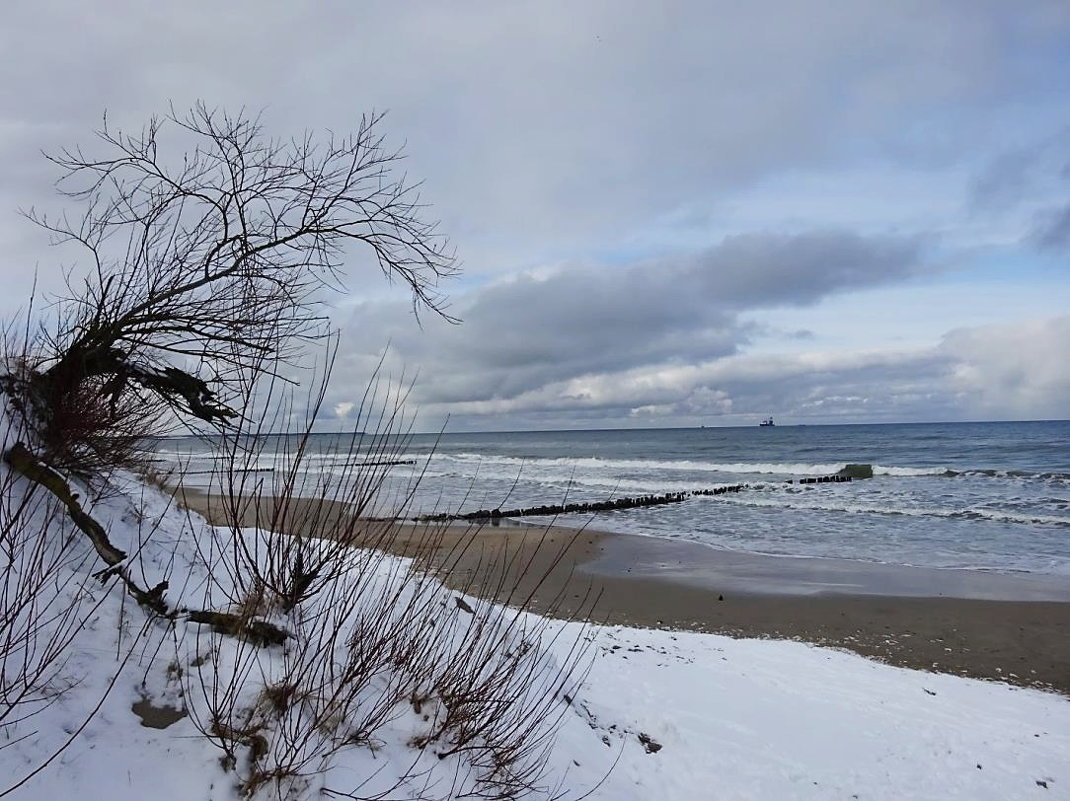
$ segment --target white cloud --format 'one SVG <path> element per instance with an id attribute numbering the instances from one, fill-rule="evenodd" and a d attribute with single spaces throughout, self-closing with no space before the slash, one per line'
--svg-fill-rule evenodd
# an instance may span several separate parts
<path id="1" fill-rule="evenodd" d="M 442 401 L 426 399 L 420 404 L 425 420 L 439 419 L 448 412 L 456 429 L 597 424 L 608 426 L 651 425 L 747 424 L 770 412 L 784 422 L 869 422 L 915 420 L 1027 419 L 1064 417 L 1070 392 L 1070 373 L 1065 356 L 1070 352 L 1070 318 L 1063 317 L 957 330 L 933 346 L 901 350 L 811 351 L 779 355 L 741 353 L 689 364 L 664 364 L 594 372 L 573 378 L 547 381 L 517 394 Z M 434 385 L 438 378 L 425 376 Z"/>
<path id="2" fill-rule="evenodd" d="M 953 387 L 963 395 L 966 408 L 988 419 L 1001 418 L 1064 419 L 1070 411 L 1070 316 L 1030 321 L 1016 325 L 1001 324 L 950 332 L 940 347 L 953 361 Z"/>

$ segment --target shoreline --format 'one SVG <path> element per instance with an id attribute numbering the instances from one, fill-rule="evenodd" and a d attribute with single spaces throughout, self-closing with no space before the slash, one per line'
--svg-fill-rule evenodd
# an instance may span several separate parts
<path id="1" fill-rule="evenodd" d="M 1059 577 L 942 570 L 830 559 L 770 556 L 721 551 L 699 543 L 626 534 L 518 524 L 480 526 L 400 523 L 385 537 L 389 524 L 368 522 L 368 544 L 398 555 L 411 557 L 453 589 L 491 601 L 522 605 L 535 612 L 557 617 L 589 617 L 593 623 L 708 632 L 738 637 L 788 639 L 843 649 L 898 666 L 1001 681 L 1070 694 L 1070 583 Z M 295 498 L 295 510 L 281 526 L 314 535 L 317 519 L 347 514 L 342 504 Z M 218 500 L 194 490 L 177 490 L 176 499 L 213 522 L 222 522 Z M 270 515 L 251 509 L 241 524 L 268 527 Z"/>
<path id="2" fill-rule="evenodd" d="M 840 596 L 948 598 L 1001 601 L 1043 601 L 1070 603 L 1070 577 L 1049 574 L 958 568 L 940 568 L 831 557 L 767 554 L 728 550 L 687 538 L 666 538 L 617 532 L 601 532 L 607 536 L 606 544 L 596 559 L 582 566 L 583 572 L 608 577 L 624 575 L 668 581 L 724 592 L 729 591 L 749 595 L 803 596 Z"/>

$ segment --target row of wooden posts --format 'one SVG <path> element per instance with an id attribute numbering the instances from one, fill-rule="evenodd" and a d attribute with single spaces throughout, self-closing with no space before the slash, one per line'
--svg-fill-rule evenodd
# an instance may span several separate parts
<path id="1" fill-rule="evenodd" d="M 500 508 L 487 510 L 483 509 L 466 513 L 451 514 L 443 513 L 422 516 L 416 519 L 422 522 L 430 522 L 495 520 L 503 518 L 524 517 L 614 511 L 677 503 L 699 496 L 715 496 L 730 493 L 736 493 L 750 488 L 750 484 L 736 484 L 696 490 L 661 494 L 627 497 L 603 501 L 545 505 L 504 510 Z M 787 483 L 807 484 L 852 482 L 852 476 L 838 475 L 800 478 Z"/>

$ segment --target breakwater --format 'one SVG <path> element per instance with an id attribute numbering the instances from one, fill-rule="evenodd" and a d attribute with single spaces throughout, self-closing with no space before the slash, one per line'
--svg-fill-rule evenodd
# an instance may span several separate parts
<path id="1" fill-rule="evenodd" d="M 848 483 L 852 481 L 854 477 L 840 474 L 816 477 L 806 477 L 798 479 L 789 479 L 787 483 L 808 484 L 837 483 Z"/>
<path id="2" fill-rule="evenodd" d="M 412 519 L 419 522 L 476 521 L 518 517 L 545 516 L 578 513 L 591 513 L 627 510 L 682 502 L 692 497 L 707 496 L 716 496 L 729 493 L 738 493 L 750 488 L 751 484 L 736 484 L 688 491 L 617 498 L 604 501 L 563 504 L 551 504 L 511 509 L 483 509 L 466 513 L 449 514 L 443 513 L 420 516 Z M 848 474 L 846 469 L 836 474 L 826 476 L 789 479 L 786 483 L 793 484 L 849 483 L 853 481 L 855 476 Z M 858 467 L 849 464 L 848 468 Z"/>
<path id="3" fill-rule="evenodd" d="M 555 515 L 575 513 L 592 513 L 625 510 L 683 502 L 691 497 L 704 496 L 715 496 L 730 493 L 737 493 L 749 488 L 750 484 L 737 484 L 690 491 L 619 498 L 603 501 L 566 504 L 552 504 L 504 510 L 499 508 L 488 510 L 484 509 L 462 514 L 437 514 L 421 516 L 413 519 L 419 522 L 476 521 L 505 518 Z"/>

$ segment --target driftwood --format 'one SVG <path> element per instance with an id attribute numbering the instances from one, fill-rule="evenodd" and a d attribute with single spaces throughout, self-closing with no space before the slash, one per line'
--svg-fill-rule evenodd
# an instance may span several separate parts
<path id="1" fill-rule="evenodd" d="M 243 638 L 261 646 L 282 645 L 288 636 L 287 632 L 266 621 L 248 618 L 232 613 L 203 610 L 186 610 L 187 620 L 194 623 L 210 625 L 214 631 Z"/>

